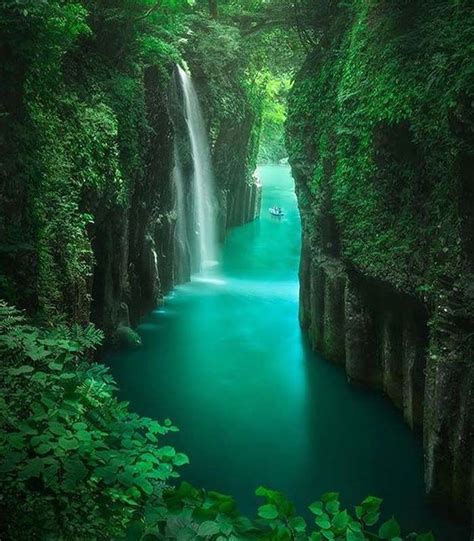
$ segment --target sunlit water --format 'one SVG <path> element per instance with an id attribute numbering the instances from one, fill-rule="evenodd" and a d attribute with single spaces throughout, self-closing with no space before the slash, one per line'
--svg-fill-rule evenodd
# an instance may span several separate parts
<path id="1" fill-rule="evenodd" d="M 399 412 L 382 395 L 347 385 L 343 370 L 309 351 L 298 325 L 298 268 L 300 244 L 300 221 L 289 168 L 280 166 L 266 166 L 259 171 L 264 187 L 262 215 L 259 220 L 231 231 L 222 252 L 222 263 L 212 274 L 195 278 L 193 282 L 179 287 L 166 299 L 165 307 L 154 311 L 139 328 L 144 343 L 141 350 L 112 355 L 109 360 L 124 396 L 138 413 L 159 419 L 170 417 L 181 430 L 170 442 L 189 455 L 192 464 L 181 469 L 183 477 L 194 484 L 234 495 L 242 512 L 253 514 L 257 500 L 252 493 L 259 484 L 286 492 L 304 514 L 307 505 L 325 491 L 339 491 L 346 505 L 354 505 L 370 493 L 385 498 L 384 507 L 399 518 L 405 529 L 433 529 L 439 533 L 438 541 L 465 541 L 468 534 L 435 519 L 424 501 L 421 443 L 404 422 Z M 271 218 L 267 209 L 275 204 L 284 208 L 285 218 Z"/>

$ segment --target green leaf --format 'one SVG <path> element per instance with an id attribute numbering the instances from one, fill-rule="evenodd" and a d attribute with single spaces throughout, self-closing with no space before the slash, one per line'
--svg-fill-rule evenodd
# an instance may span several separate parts
<path id="1" fill-rule="evenodd" d="M 76 488 L 79 483 L 85 479 L 88 473 L 88 470 L 82 461 L 78 458 L 69 458 L 64 463 L 65 477 L 63 485 L 67 490 L 72 490 Z"/>
<path id="2" fill-rule="evenodd" d="M 30 441 L 33 446 L 36 446 L 40 444 L 48 441 L 48 437 L 44 435 L 39 435 L 37 436 L 33 436 Z"/>
<path id="3" fill-rule="evenodd" d="M 325 503 L 332 501 L 335 501 L 339 499 L 339 494 L 335 492 L 330 492 L 323 494 L 321 497 L 321 501 Z"/>
<path id="4" fill-rule="evenodd" d="M 416 537 L 416 541 L 435 541 L 435 539 L 432 533 L 430 532 L 425 533 L 420 534 Z"/>
<path id="5" fill-rule="evenodd" d="M 349 523 L 349 527 L 352 531 L 357 532 L 362 532 L 362 527 L 360 523 L 356 521 L 352 521 Z"/>
<path id="6" fill-rule="evenodd" d="M 315 519 L 315 523 L 320 527 L 323 529 L 329 529 L 331 526 L 328 515 L 324 512 L 321 516 L 317 516 Z"/>
<path id="7" fill-rule="evenodd" d="M 365 515 L 363 519 L 365 523 L 369 526 L 371 526 L 375 525 L 378 521 L 380 517 L 380 513 L 376 512 L 370 512 Z"/>
<path id="8" fill-rule="evenodd" d="M 203 537 L 215 535 L 219 533 L 220 531 L 219 525 L 216 522 L 212 521 L 206 521 L 202 523 L 201 523 L 197 531 L 198 535 L 203 536 Z"/>
<path id="9" fill-rule="evenodd" d="M 38 477 L 42 473 L 44 465 L 42 459 L 37 457 L 27 462 L 26 466 L 20 470 L 19 477 L 24 480 L 29 479 L 33 477 Z"/>
<path id="10" fill-rule="evenodd" d="M 59 438 L 58 442 L 59 446 L 66 450 L 70 450 L 77 449 L 79 445 L 78 440 L 75 438 L 68 438 L 63 436 Z"/>
<path id="11" fill-rule="evenodd" d="M 163 457 L 167 457 L 171 458 L 175 456 L 176 455 L 176 451 L 173 447 L 169 446 L 165 446 L 159 449 L 158 448 L 158 452 L 159 456 Z"/>
<path id="12" fill-rule="evenodd" d="M 309 507 L 309 509 L 313 514 L 317 515 L 319 515 L 323 514 L 324 510 L 323 509 L 323 503 L 320 501 L 315 501 L 317 502 L 313 502 Z"/>
<path id="13" fill-rule="evenodd" d="M 61 436 L 65 434 L 66 433 L 66 429 L 62 424 L 53 421 L 48 424 L 49 431 L 56 435 Z"/>
<path id="14" fill-rule="evenodd" d="M 176 541 L 194 541 L 196 538 L 196 531 L 188 527 L 184 527 L 186 528 L 182 528 L 177 532 L 176 537 Z"/>
<path id="15" fill-rule="evenodd" d="M 46 443 L 42 443 L 35 449 L 37 453 L 42 455 L 48 453 L 50 450 L 51 452 L 52 447 L 50 444 Z"/>
<path id="16" fill-rule="evenodd" d="M 233 522 L 231 521 L 229 517 L 222 515 L 218 515 L 217 518 L 220 533 L 224 534 L 224 535 L 228 536 L 233 532 L 234 528 Z M 218 509 L 221 510 L 221 508 Z"/>
<path id="17" fill-rule="evenodd" d="M 73 373 L 61 373 L 60 378 L 60 379 L 65 380 L 71 380 L 77 377 L 77 375 Z"/>
<path id="18" fill-rule="evenodd" d="M 362 503 L 362 506 L 366 512 L 370 511 L 375 512 L 379 511 L 381 505 L 383 501 L 383 500 L 377 497 L 372 496 L 368 496 Z"/>
<path id="19" fill-rule="evenodd" d="M 86 431 L 82 430 L 79 430 L 75 435 L 79 441 L 80 440 L 82 442 L 90 442 L 92 439 L 92 437 L 90 433 Z"/>
<path id="20" fill-rule="evenodd" d="M 379 530 L 378 534 L 381 539 L 391 539 L 400 535 L 400 527 L 397 521 L 393 517 L 382 524 Z"/>
<path id="21" fill-rule="evenodd" d="M 173 460 L 173 464 L 177 466 L 181 466 L 186 464 L 190 464 L 189 459 L 184 453 L 177 453 Z"/>
<path id="22" fill-rule="evenodd" d="M 150 495 L 153 493 L 153 486 L 147 479 L 142 477 L 139 477 L 135 479 L 135 484 L 141 488 L 145 494 Z"/>
<path id="23" fill-rule="evenodd" d="M 262 486 L 260 486 L 255 490 L 255 494 L 260 497 L 267 497 L 268 491 L 269 493 L 268 489 Z"/>
<path id="24" fill-rule="evenodd" d="M 34 371 L 34 367 L 33 367 L 29 365 L 24 365 L 17 368 L 13 368 L 8 370 L 9 374 L 15 376 L 30 373 Z"/>
<path id="25" fill-rule="evenodd" d="M 339 512 L 333 519 L 332 523 L 335 528 L 339 530 L 345 530 L 349 522 L 349 516 L 346 510 Z"/>
<path id="26" fill-rule="evenodd" d="M 340 505 L 340 502 L 336 500 L 331 500 L 326 504 L 326 508 L 329 513 L 334 514 L 338 513 Z"/>
<path id="27" fill-rule="evenodd" d="M 290 519 L 289 523 L 292 528 L 297 532 L 304 532 L 306 529 L 306 524 L 305 520 L 301 517 L 294 517 Z"/>
<path id="28" fill-rule="evenodd" d="M 27 423 L 21 423 L 17 426 L 19 427 L 20 431 L 27 435 L 31 435 L 34 436 L 38 434 L 38 430 Z"/>
<path id="29" fill-rule="evenodd" d="M 54 362 L 50 362 L 49 364 L 48 362 L 48 366 L 51 370 L 56 371 L 61 371 L 63 367 L 63 365 L 59 363 Z"/>
<path id="30" fill-rule="evenodd" d="M 125 471 L 118 473 L 117 478 L 118 481 L 124 485 L 129 487 L 135 484 L 136 479 L 133 474 L 133 470 L 129 469 L 125 470 Z"/>
<path id="31" fill-rule="evenodd" d="M 110 465 L 106 465 L 95 469 L 95 473 L 98 477 L 103 479 L 106 484 L 111 484 L 116 481 L 117 477 L 117 469 L 114 467 Z"/>
<path id="32" fill-rule="evenodd" d="M 265 504 L 267 505 L 263 505 L 258 508 L 258 515 L 263 518 L 265 519 L 272 520 L 277 518 L 278 516 L 278 511 L 275 505 L 271 504 Z"/>
<path id="33" fill-rule="evenodd" d="M 346 532 L 346 541 L 365 541 L 366 539 L 364 535 L 360 532 L 355 532 L 349 529 Z"/>
<path id="34" fill-rule="evenodd" d="M 58 465 L 54 463 L 50 465 L 45 467 L 42 474 L 44 481 L 47 485 L 49 485 L 56 482 L 57 480 L 56 476 L 59 468 Z"/>
<path id="35" fill-rule="evenodd" d="M 36 345 L 32 348 L 28 348 L 27 352 L 26 352 L 28 356 L 29 357 L 34 361 L 39 361 L 45 358 L 51 354 L 52 353 L 43 348 Z"/>
<path id="36" fill-rule="evenodd" d="M 25 443 L 24 439 L 22 435 L 18 433 L 14 433 L 16 434 L 11 434 L 7 436 L 9 444 L 14 448 L 20 450 L 24 448 Z"/>

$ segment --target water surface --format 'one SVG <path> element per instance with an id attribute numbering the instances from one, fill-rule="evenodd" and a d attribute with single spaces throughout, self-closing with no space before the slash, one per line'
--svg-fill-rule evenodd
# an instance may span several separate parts
<path id="1" fill-rule="evenodd" d="M 435 519 L 424 499 L 421 441 L 409 429 L 396 409 L 377 393 L 347 385 L 343 370 L 309 351 L 298 325 L 298 269 L 300 245 L 300 224 L 293 184 L 288 166 L 265 166 L 258 171 L 265 187 L 261 219 L 230 232 L 222 251 L 221 264 L 208 276 L 196 277 L 193 282 L 178 287 L 167 297 L 165 307 L 154 311 L 139 328 L 144 346 L 138 351 L 115 354 L 108 359 L 121 388 L 122 397 L 130 400 L 134 411 L 160 420 L 169 417 L 182 430 L 169 441 L 190 456 L 191 465 L 181 469 L 183 477 L 194 484 L 234 495 L 244 513 L 254 514 L 256 501 L 253 490 L 260 484 L 285 492 L 297 505 L 301 512 L 324 491 L 339 491 L 346 505 L 354 505 L 370 493 L 385 498 L 384 507 L 397 516 L 405 529 L 435 530 L 440 541 L 465 541 L 468 536 L 461 530 Z M 285 218 L 272 218 L 267 211 L 272 204 L 285 208 Z"/>

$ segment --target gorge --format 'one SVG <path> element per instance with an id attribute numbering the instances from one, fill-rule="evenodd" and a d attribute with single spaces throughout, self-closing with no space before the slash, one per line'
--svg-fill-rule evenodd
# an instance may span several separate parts
<path id="1" fill-rule="evenodd" d="M 467 538 L 467 531 L 438 518 L 424 501 L 421 442 L 382 396 L 349 386 L 342 371 L 311 351 L 298 326 L 298 266 L 300 246 L 299 216 L 289 166 L 259 167 L 263 188 L 263 213 L 259 220 L 232 230 L 226 240 L 219 266 L 202 274 L 194 275 L 191 282 L 177 287 L 165 299 L 164 306 L 154 310 L 138 328 L 143 344 L 140 349 L 112 353 L 107 359 L 125 400 L 129 400 L 139 414 L 156 418 L 160 411 L 173 412 L 172 419 L 181 430 L 170 441 L 177 449 L 189 453 L 190 465 L 183 468 L 182 477 L 196 485 L 234 495 L 242 512 L 250 515 L 257 501 L 253 494 L 257 483 L 283 491 L 303 511 L 315 494 L 321 494 L 337 485 L 346 487 L 342 496 L 345 505 L 354 506 L 368 494 L 378 494 L 407 530 L 432 529 L 438 539 L 453 540 Z M 286 211 L 284 219 L 272 218 L 266 209 L 276 204 L 282 205 Z"/>
<path id="2" fill-rule="evenodd" d="M 289 0 L 152 1 L 0 0 L 0 148 L 0 537 L 7 539 L 304 539 L 468 541 L 474 513 L 474 409 L 473 174 L 474 134 L 472 62 L 474 11 L 467 1 L 431 0 L 424 2 Z M 270 216 L 271 206 L 283 207 L 283 219 Z"/>

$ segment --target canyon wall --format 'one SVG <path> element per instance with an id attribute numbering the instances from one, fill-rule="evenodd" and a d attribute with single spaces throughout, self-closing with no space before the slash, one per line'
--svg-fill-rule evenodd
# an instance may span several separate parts
<path id="1" fill-rule="evenodd" d="M 44 37 L 52 22 L 50 18 L 38 19 L 28 35 L 30 49 L 38 50 L 38 56 L 18 54 L 18 33 L 12 25 L 0 50 L 2 56 L 0 102 L 2 161 L 0 185 L 0 297 L 35 314 L 44 321 L 94 322 L 110 336 L 121 326 L 135 325 L 141 316 L 153 308 L 173 285 L 190 277 L 182 273 L 175 254 L 175 198 L 172 181 L 175 129 L 170 101 L 171 74 L 180 54 L 168 44 L 158 55 L 139 50 L 140 29 L 121 28 L 119 20 L 108 19 L 98 10 L 78 17 L 74 46 L 62 35 L 56 49 Z M 226 228 L 255 218 L 259 201 L 259 187 L 250 174 L 254 169 L 260 117 L 244 94 L 240 102 L 242 113 L 233 125 L 228 114 L 211 116 L 212 108 L 207 108 L 219 194 L 221 240 Z M 201 99 L 210 106 L 216 104 L 206 98 L 219 93 L 222 100 L 232 101 L 241 88 L 236 79 L 232 85 L 220 88 L 220 81 L 210 81 L 208 72 L 202 70 L 195 75 L 200 81 Z M 90 38 L 89 27 L 103 39 Z"/>
<path id="2" fill-rule="evenodd" d="M 110 336 L 119 325 L 129 325 L 154 306 L 160 297 L 173 283 L 173 203 L 171 191 L 172 147 L 172 127 L 167 102 L 170 74 L 173 68 L 172 59 L 164 59 L 161 63 L 137 64 L 134 57 L 115 58 L 110 51 L 87 39 L 58 59 L 53 79 L 38 78 L 34 58 L 7 61 L 4 72 L 9 94 L 2 95 L 3 121 L 2 138 L 3 157 L 0 223 L 1 253 L 0 295 L 49 321 L 64 320 L 85 323 L 91 319 Z M 42 38 L 33 34 L 32 40 Z"/>
<path id="3" fill-rule="evenodd" d="M 424 431 L 426 493 L 463 519 L 469 519 L 473 511 L 474 385 L 474 267 L 473 262 L 474 178 L 474 81 L 469 68 L 468 37 L 474 29 L 474 13 L 466 4 L 434 1 L 423 3 L 355 2 L 353 9 L 341 4 L 325 11 L 324 32 L 315 24 L 313 47 L 295 82 L 290 99 L 287 142 L 303 224 L 300 319 L 314 348 L 344 366 L 350 381 L 380 389 L 399 407 L 412 429 Z"/>

